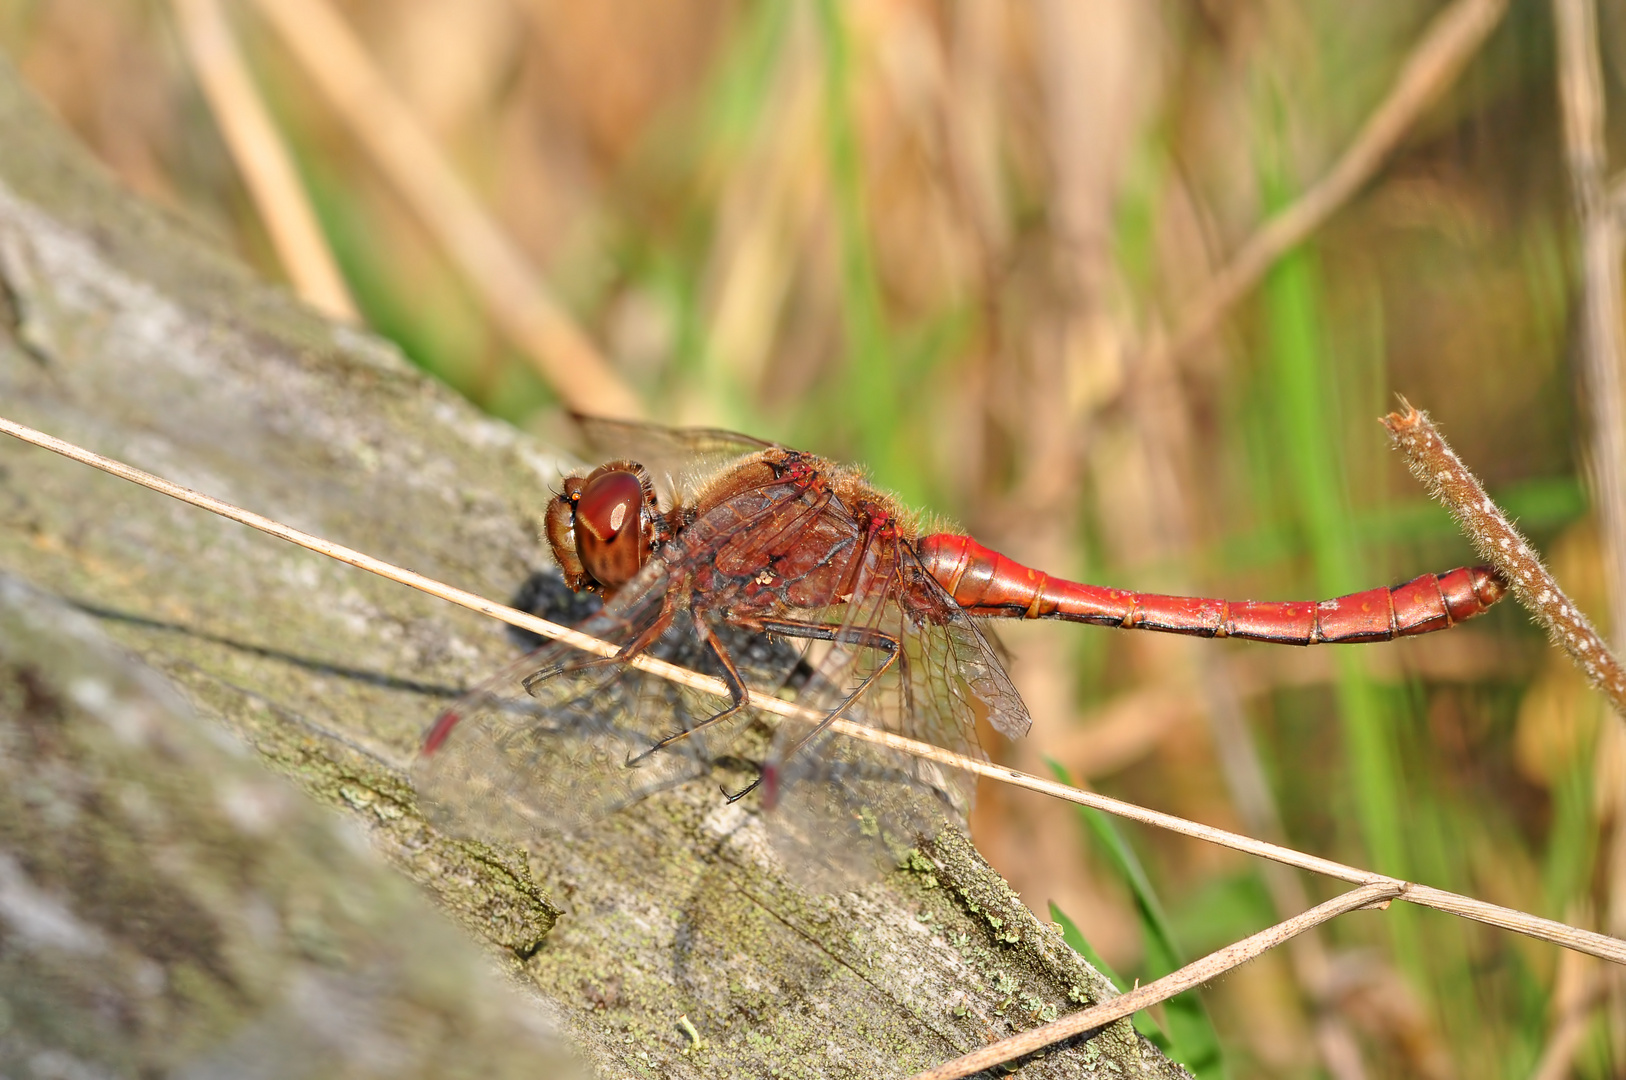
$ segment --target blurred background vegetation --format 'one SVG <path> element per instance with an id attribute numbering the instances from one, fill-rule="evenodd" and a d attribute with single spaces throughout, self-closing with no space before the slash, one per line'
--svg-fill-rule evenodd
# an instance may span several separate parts
<path id="1" fill-rule="evenodd" d="M 1552 11 L 1547 4 L 1416 0 L 873 0 L 865 3 L 696 0 L 344 0 L 330 26 L 326 0 L 0 0 L 0 45 L 42 97 L 127 184 L 213 232 L 263 272 L 389 337 L 416 363 L 495 415 L 561 440 L 565 406 L 637 409 L 660 423 L 725 425 L 867 465 L 878 483 L 1050 572 L 1137 588 L 1271 599 L 1326 597 L 1472 561 L 1467 544 L 1406 474 L 1376 421 L 1400 393 L 1431 412 L 1597 620 L 1608 622 L 1605 575 L 1587 480 L 1586 388 L 1576 350 L 1579 243 L 1565 156 Z M 1342 860 L 1617 934 L 1626 928 L 1626 836 L 1618 829 L 1626 767 L 1616 722 L 1511 603 L 1462 631 L 1390 645 L 1306 651 L 1049 625 L 1001 629 L 1037 724 L 1024 746 L 984 739 L 994 756 L 1039 773 L 1049 761 L 1105 792 Z M 1572 954 L 1400 904 L 1382 916 L 1350 916 L 1204 990 L 1224 1064 L 1184 1045 L 1177 1009 L 1160 1020 L 1205 1076 L 1619 1076 L 1626 1067 L 1626 1003 L 1615 980 Z M 1119 830 L 1168 917 L 1154 934 L 1125 859 L 1065 806 L 985 789 L 973 827 L 981 849 L 1041 915 L 1063 915 L 1124 979 L 1147 979 L 1333 893 L 1333 883 L 1278 874 L 1235 854 L 1127 826 Z M 1197 318 L 1235 252 L 1336 168 L 1385 100 L 1403 117 L 1391 149 L 1360 166 L 1305 235 L 1209 320 Z M 279 195 L 254 188 L 250 156 L 226 132 L 259 109 L 288 153 L 337 277 L 275 237 Z M 1598 34 L 1607 96 L 1619 96 L 1626 63 L 1626 12 L 1608 4 Z M 1415 50 L 1464 11 L 1483 23 L 1444 59 Z M 561 345 L 557 325 L 526 336 L 536 310 L 565 311 L 586 338 Z M 415 158 L 376 150 L 400 121 L 422 133 Z M 1435 64 L 1440 93 L 1406 91 L 1407 63 Z M 431 186 L 441 171 L 467 187 L 468 203 Z M 334 45 L 333 26 L 355 33 L 360 52 Z"/>

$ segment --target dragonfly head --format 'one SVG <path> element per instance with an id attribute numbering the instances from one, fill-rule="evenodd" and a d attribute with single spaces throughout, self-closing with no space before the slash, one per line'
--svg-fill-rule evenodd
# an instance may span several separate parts
<path id="1" fill-rule="evenodd" d="M 546 536 L 567 582 L 573 590 L 612 591 L 636 575 L 664 537 L 664 522 L 647 469 L 632 461 L 614 461 L 597 468 L 586 477 L 566 477 L 562 492 L 551 501 L 546 514 Z"/>

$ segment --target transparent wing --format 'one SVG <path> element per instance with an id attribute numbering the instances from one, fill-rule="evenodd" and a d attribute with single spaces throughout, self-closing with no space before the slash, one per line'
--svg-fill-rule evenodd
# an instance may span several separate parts
<path id="1" fill-rule="evenodd" d="M 736 457 L 778 445 L 746 434 L 711 428 L 680 428 L 641 422 L 603 418 L 574 413 L 574 418 L 593 450 L 618 453 L 628 449 L 655 456 L 679 457 L 712 456 Z"/>
<path id="2" fill-rule="evenodd" d="M 628 766 L 663 737 L 695 725 L 721 708 L 714 698 L 646 674 L 620 660 L 602 661 L 564 645 L 550 644 L 523 658 L 471 692 L 438 719 L 414 768 L 414 781 L 433 819 L 462 833 L 523 838 L 537 832 L 571 832 L 654 792 L 706 775 L 727 751 L 738 725 L 718 725 Z M 634 639 L 660 619 L 667 583 L 666 566 L 653 561 L 609 603 L 577 628 L 618 647 Z M 695 660 L 692 628 L 676 623 L 651 652 L 665 653 L 679 663 Z"/>
<path id="3" fill-rule="evenodd" d="M 776 445 L 753 437 L 718 429 L 674 428 L 637 422 L 605 419 L 576 414 L 575 419 L 585 438 L 588 450 L 603 460 L 622 458 L 639 462 L 649 470 L 663 504 L 668 507 L 673 500 L 689 504 L 701 485 L 735 461 Z"/>
<path id="4" fill-rule="evenodd" d="M 954 608 L 949 618 L 930 633 L 939 640 L 931 652 L 940 658 L 939 667 L 926 668 L 924 674 L 932 680 L 925 686 L 925 692 L 931 692 L 931 687 L 952 681 L 950 676 L 964 684 L 984 712 L 993 728 L 1010 739 L 1026 737 L 1032 726 L 1030 714 L 1010 678 L 998 649 L 975 620 L 959 608 L 935 580 L 922 569 L 923 587 L 941 594 L 942 602 Z"/>
<path id="5" fill-rule="evenodd" d="M 829 644 L 798 702 L 825 715 L 847 704 L 840 718 L 880 731 L 895 733 L 978 760 L 984 758 L 974 730 L 978 710 L 1005 718 L 1008 728 L 1027 713 L 986 639 L 918 565 L 908 544 L 899 542 L 894 549 L 871 553 L 871 580 L 860 579 Z M 834 728 L 808 736 L 813 724 L 784 720 L 778 730 L 766 774 L 772 782 L 769 833 L 790 866 L 801 864 L 822 887 L 859 884 L 897 865 L 902 854 L 946 825 L 965 829 L 976 779 L 963 770 L 860 739 Z M 892 652 L 876 644 L 884 639 L 896 643 Z M 890 589 L 882 575 L 899 575 Z"/>

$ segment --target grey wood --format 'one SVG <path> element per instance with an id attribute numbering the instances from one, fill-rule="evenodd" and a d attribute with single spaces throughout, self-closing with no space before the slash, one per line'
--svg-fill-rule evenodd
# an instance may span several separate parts
<path id="1" fill-rule="evenodd" d="M 949 836 L 870 888 L 833 896 L 809 895 L 779 879 L 724 829 L 717 790 L 701 783 L 661 795 L 610 820 L 587 841 L 539 838 L 522 849 L 445 836 L 420 817 L 406 771 L 421 731 L 451 695 L 517 655 L 501 626 L 9 439 L 0 445 L 0 567 L 93 612 L 103 631 L 312 796 L 361 827 L 377 850 L 430 893 L 566 1026 L 577 1048 L 605 1076 L 902 1076 L 1112 993 L 1110 985 L 1035 919 L 965 841 Z M 121 192 L 0 66 L 0 413 L 299 527 L 502 601 L 540 565 L 539 516 L 560 460 L 547 446 L 489 419 L 406 365 L 392 348 L 363 332 L 327 323 L 252 275 L 192 227 Z M 1020 1076 L 1184 1076 L 1125 1022 L 1022 1065 Z"/>

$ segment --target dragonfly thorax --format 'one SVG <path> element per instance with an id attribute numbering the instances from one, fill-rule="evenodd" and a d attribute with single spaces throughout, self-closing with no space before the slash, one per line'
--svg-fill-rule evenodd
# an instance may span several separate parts
<path id="1" fill-rule="evenodd" d="M 566 477 L 562 492 L 551 501 L 546 516 L 546 536 L 568 584 L 574 590 L 612 591 L 633 578 L 656 549 L 665 533 L 664 522 L 647 469 L 633 461 L 614 461 L 596 469 L 586 477 Z"/>

